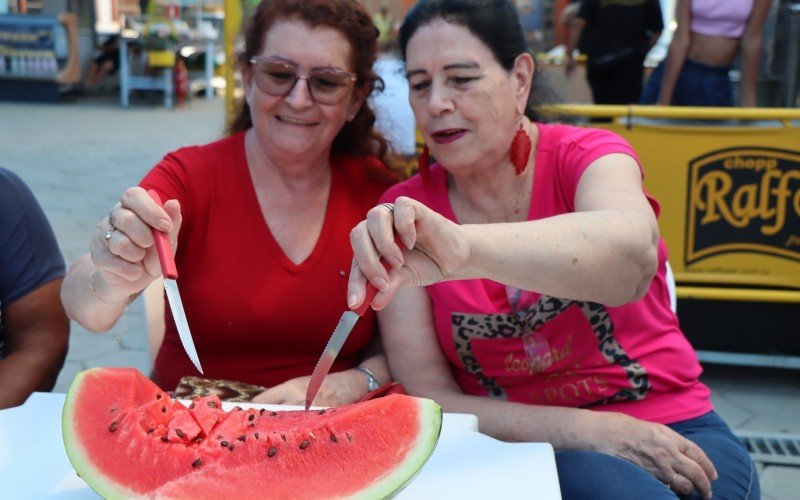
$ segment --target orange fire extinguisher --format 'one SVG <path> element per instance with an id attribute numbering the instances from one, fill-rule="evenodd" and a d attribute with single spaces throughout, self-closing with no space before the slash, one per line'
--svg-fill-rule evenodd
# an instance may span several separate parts
<path id="1" fill-rule="evenodd" d="M 175 63 L 174 72 L 174 81 L 175 93 L 178 106 L 183 105 L 188 94 L 189 90 L 189 77 L 185 62 L 182 57 L 178 57 Z"/>

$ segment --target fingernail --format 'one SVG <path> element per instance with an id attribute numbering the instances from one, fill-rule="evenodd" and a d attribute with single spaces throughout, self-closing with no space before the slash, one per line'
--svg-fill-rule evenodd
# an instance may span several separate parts
<path id="1" fill-rule="evenodd" d="M 404 237 L 402 240 L 406 248 L 410 250 L 413 249 L 414 242 L 409 238 L 411 237 Z"/>
<path id="2" fill-rule="evenodd" d="M 375 286 L 381 291 L 383 291 L 387 290 L 389 286 L 389 282 L 384 278 L 379 276 L 374 281 Z"/>
<path id="3" fill-rule="evenodd" d="M 158 227 L 163 231 L 167 231 L 171 230 L 173 226 L 171 221 L 167 219 L 160 219 L 158 222 Z"/>
<path id="4" fill-rule="evenodd" d="M 402 261 L 399 257 L 393 256 L 387 258 L 387 261 L 388 259 L 390 265 L 395 268 L 399 268 L 403 265 Z"/>
<path id="5" fill-rule="evenodd" d="M 353 308 L 357 305 L 357 295 L 355 294 L 350 294 L 348 297 L 348 307 L 352 309 Z"/>

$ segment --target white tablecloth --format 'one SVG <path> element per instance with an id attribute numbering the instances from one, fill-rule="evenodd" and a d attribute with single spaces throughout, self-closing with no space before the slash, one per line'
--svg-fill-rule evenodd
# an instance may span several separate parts
<path id="1" fill-rule="evenodd" d="M 503 443 L 477 432 L 477 419 L 474 415 L 444 414 L 442 436 L 433 454 L 419 474 L 397 497 L 403 499 L 436 499 L 455 498 L 464 499 L 515 498 L 554 500 L 561 499 L 552 446 L 544 443 Z M 0 499 L 57 499 L 62 500 L 95 499 L 99 497 L 75 474 L 64 449 L 61 430 L 61 416 L 65 394 L 35 393 L 20 407 L 0 411 Z M 239 405 L 243 407 L 250 406 L 281 410 L 290 408 L 271 405 Z M 225 403 L 227 409 L 234 405 Z"/>

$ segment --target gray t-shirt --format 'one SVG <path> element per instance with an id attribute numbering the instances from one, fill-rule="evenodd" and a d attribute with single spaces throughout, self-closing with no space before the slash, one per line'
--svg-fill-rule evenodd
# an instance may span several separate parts
<path id="1" fill-rule="evenodd" d="M 9 170 L 0 167 L 0 360 L 5 356 L 5 348 L 3 314 L 8 306 L 43 285 L 65 275 L 65 263 L 56 241 L 55 235 L 41 207 L 30 190 L 18 176 Z"/>

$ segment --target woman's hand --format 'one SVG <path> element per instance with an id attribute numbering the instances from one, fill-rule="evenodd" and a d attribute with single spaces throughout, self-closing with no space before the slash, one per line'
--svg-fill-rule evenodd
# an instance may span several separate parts
<path id="1" fill-rule="evenodd" d="M 357 402 L 368 393 L 366 379 L 362 373 L 353 369 L 332 373 L 326 376 L 313 402 L 315 406 L 337 406 Z M 289 380 L 281 384 L 270 388 L 253 398 L 250 402 L 269 404 L 282 404 L 304 406 L 307 389 L 311 376 L 304 376 Z"/>
<path id="2" fill-rule="evenodd" d="M 691 441 L 666 426 L 637 419 L 619 413 L 596 412 L 599 420 L 595 433 L 598 438 L 593 449 L 620 457 L 644 468 L 674 491 L 682 495 L 687 495 L 696 489 L 705 499 L 711 496 L 711 482 L 717 478 L 716 469 L 702 449 Z"/>
<path id="3" fill-rule="evenodd" d="M 371 303 L 374 309 L 379 310 L 386 306 L 396 291 L 402 286 L 424 286 L 448 279 L 457 278 L 466 265 L 470 254 L 470 247 L 461 226 L 436 213 L 418 201 L 405 197 L 399 197 L 394 204 L 384 204 L 376 206 L 368 212 L 367 219 L 358 224 L 352 231 L 350 237 L 354 255 L 348 287 L 348 305 L 352 308 L 358 307 L 364 300 L 367 279 L 380 291 Z M 391 266 L 391 273 L 387 271 L 380 262 L 381 258 Z"/>
<path id="4" fill-rule="evenodd" d="M 98 222 L 90 245 L 91 259 L 98 272 L 98 278 L 94 284 L 96 292 L 105 302 L 112 303 L 120 301 L 140 291 L 161 274 L 161 270 L 152 234 L 152 227 L 167 232 L 173 251 L 177 249 L 177 237 L 182 221 L 179 203 L 175 200 L 169 200 L 161 207 L 152 200 L 145 190 L 139 187 L 133 187 L 126 190 L 107 217 Z"/>

